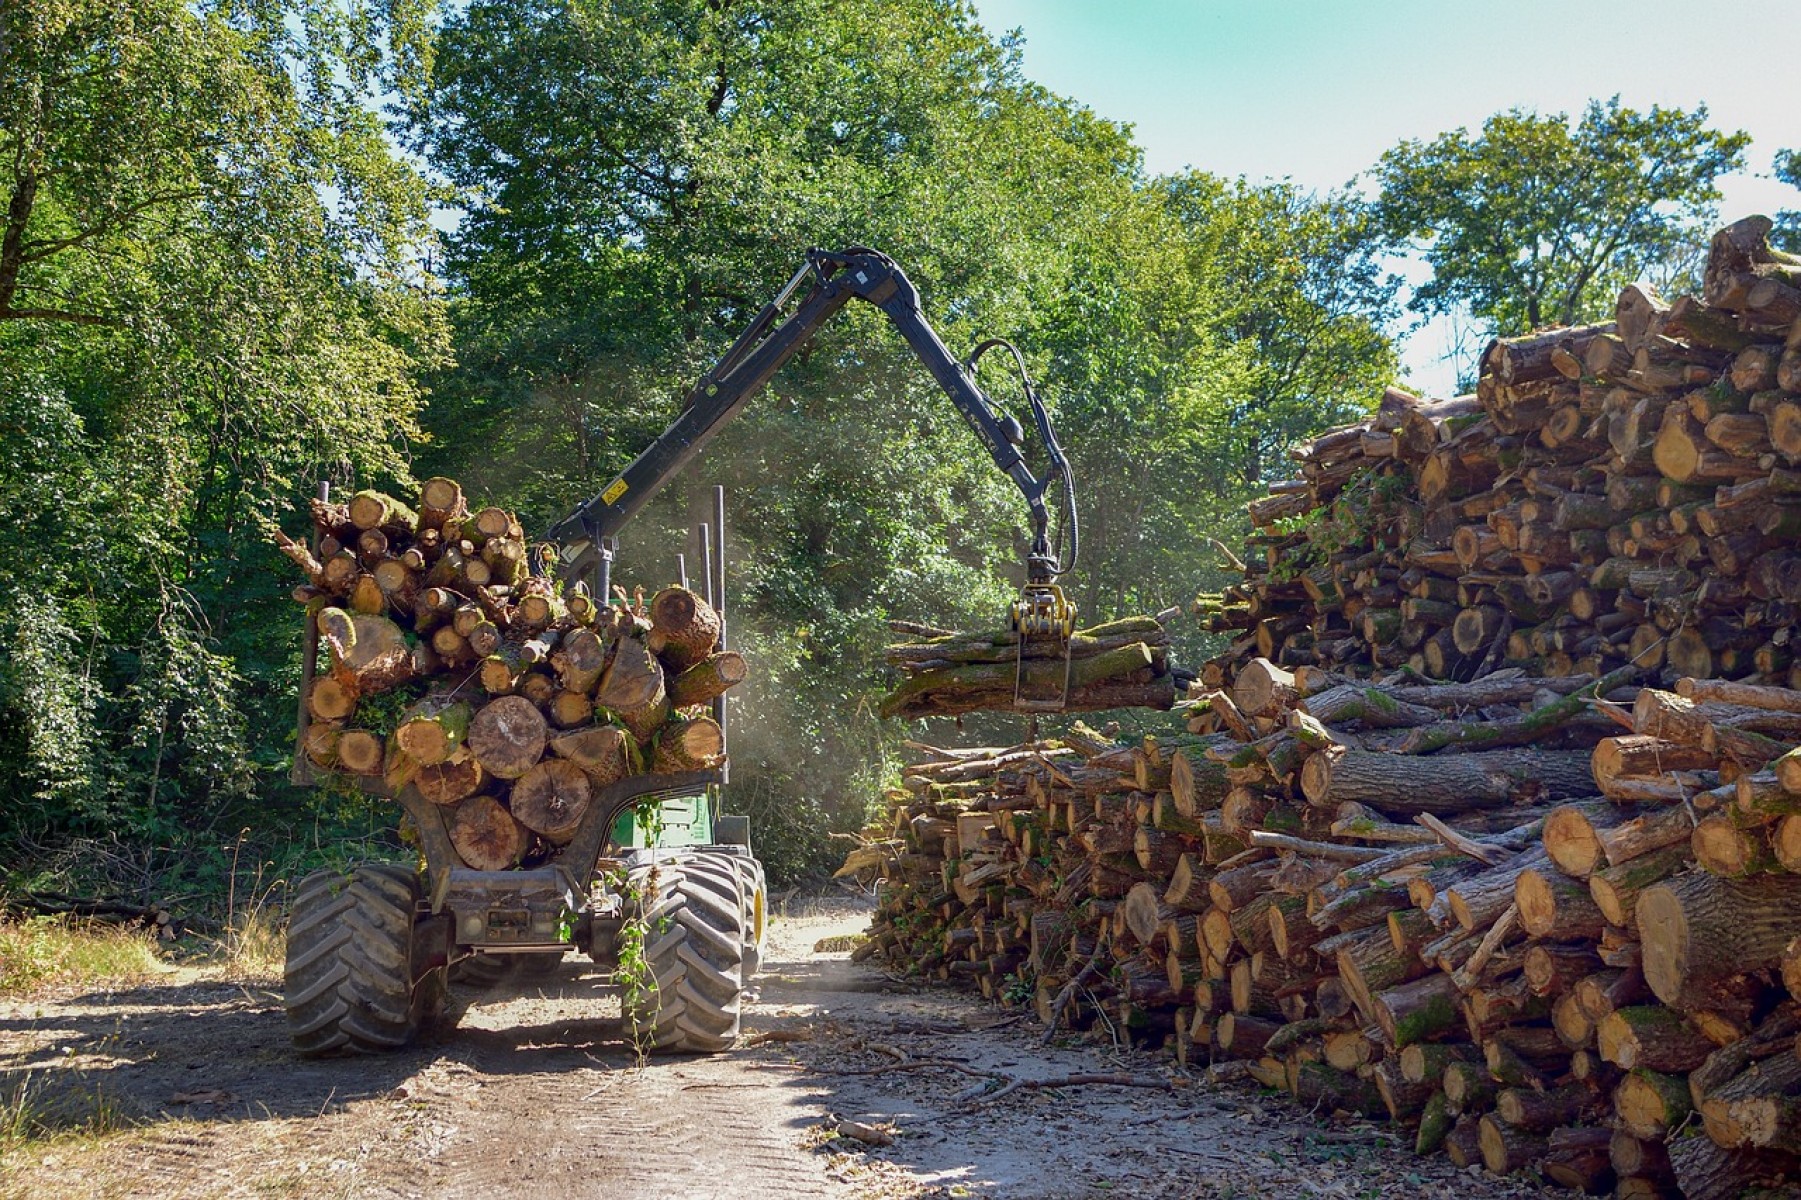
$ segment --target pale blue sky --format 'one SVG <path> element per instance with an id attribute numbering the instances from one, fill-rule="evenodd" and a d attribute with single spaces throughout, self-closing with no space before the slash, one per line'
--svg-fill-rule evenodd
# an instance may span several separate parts
<path id="1" fill-rule="evenodd" d="M 1801 31 L 1801 0 L 1735 0 L 1731 3 L 1516 0 L 1496 4 L 1463 0 L 974 0 L 991 34 L 1023 26 L 1027 76 L 1108 118 L 1131 124 L 1153 173 L 1191 166 L 1227 176 L 1283 178 L 1320 190 L 1345 184 L 1398 141 L 1481 124 L 1487 116 L 1512 106 L 1577 113 L 1588 99 L 1618 95 L 1632 107 L 1708 105 L 1713 126 L 1750 132 L 1749 173 L 1725 181 L 1725 218 L 1801 205 L 1801 193 L 1766 177 L 1775 150 L 1801 146 L 1801 73 L 1782 65 Z M 1445 330 L 1429 327 L 1405 347 L 1413 382 L 1442 392 L 1454 376 L 1442 362 Z"/>

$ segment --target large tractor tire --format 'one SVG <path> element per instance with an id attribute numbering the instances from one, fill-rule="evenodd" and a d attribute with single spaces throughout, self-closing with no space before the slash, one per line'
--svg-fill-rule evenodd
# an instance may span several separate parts
<path id="1" fill-rule="evenodd" d="M 684 1053 L 715 1053 L 729 1048 L 739 1036 L 743 987 L 743 902 L 736 872 L 720 863 L 718 856 L 689 854 L 635 866 L 628 875 L 628 888 L 641 899 L 635 916 L 644 926 L 643 964 L 636 968 L 642 978 L 630 978 L 635 964 L 623 964 L 624 1008 L 627 1026 L 639 1044 L 653 1051 Z"/>
<path id="2" fill-rule="evenodd" d="M 422 889 L 416 872 L 401 866 L 367 863 L 346 874 L 336 870 L 315 871 L 300 883 L 290 910 L 284 978 L 285 1003 L 292 1043 L 305 1056 L 383 1052 L 403 1047 L 413 1040 L 441 988 L 436 972 L 414 981 L 413 924 Z"/>
<path id="3" fill-rule="evenodd" d="M 725 902 L 736 896 L 741 909 L 740 928 L 742 932 L 741 957 L 743 979 L 747 987 L 759 972 L 764 938 L 766 911 L 766 895 L 762 865 L 747 853 L 738 852 L 735 848 L 703 848 L 678 852 L 666 861 L 680 862 L 696 885 L 710 888 Z"/>
<path id="4" fill-rule="evenodd" d="M 766 934 L 767 914 L 767 890 L 764 868 L 756 858 L 745 856 L 731 856 L 730 860 L 739 875 L 745 906 L 743 961 L 743 975 L 747 985 L 759 972 Z"/>

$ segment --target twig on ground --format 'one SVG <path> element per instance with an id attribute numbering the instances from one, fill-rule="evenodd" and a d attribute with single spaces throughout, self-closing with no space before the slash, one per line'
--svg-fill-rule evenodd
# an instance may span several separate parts
<path id="1" fill-rule="evenodd" d="M 998 1090 L 972 1099 L 971 1106 L 981 1106 L 993 1103 L 1017 1090 L 1039 1090 L 1083 1086 L 1110 1086 L 1140 1088 L 1167 1091 L 1174 1087 L 1168 1079 L 1140 1077 L 1119 1073 L 1078 1073 L 1045 1079 L 1011 1078 Z"/>
<path id="2" fill-rule="evenodd" d="M 1064 1011 L 1076 993 L 1087 980 L 1097 975 L 1103 950 L 1098 946 L 1078 974 L 1062 987 L 1053 1001 L 1047 1027 L 1041 1039 L 1041 1045 L 1048 1045 L 1054 1038 Z"/>

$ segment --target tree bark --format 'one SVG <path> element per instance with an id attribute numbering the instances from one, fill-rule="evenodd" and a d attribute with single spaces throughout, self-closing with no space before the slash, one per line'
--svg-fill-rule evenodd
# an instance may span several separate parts
<path id="1" fill-rule="evenodd" d="M 511 814 L 522 824 L 554 844 L 563 845 L 572 838 L 589 808 L 591 796 L 591 780 L 578 764 L 562 758 L 548 758 L 535 764 L 513 784 L 510 799 Z"/>
<path id="2" fill-rule="evenodd" d="M 486 871 L 505 870 L 517 865 L 523 856 L 528 843 L 528 833 L 506 808 L 492 797 L 476 795 L 462 801 L 457 807 L 450 826 L 451 841 L 464 863 L 473 869 Z"/>
<path id="3" fill-rule="evenodd" d="M 518 779 L 541 759 L 549 731 L 544 717 L 535 704 L 523 696 L 503 696 L 492 701 L 478 711 L 469 725 L 467 743 L 471 752 L 490 775 L 502 779 Z"/>
<path id="4" fill-rule="evenodd" d="M 1643 948 L 1645 977 L 1658 999 L 1675 1008 L 1704 1007 L 1722 985 L 1739 974 L 1776 967 L 1789 940 L 1795 935 L 1796 912 L 1801 910 L 1801 876 L 1765 875 L 1742 880 L 1725 879 L 1703 873 L 1690 873 L 1647 888 L 1638 895 L 1636 917 Z"/>

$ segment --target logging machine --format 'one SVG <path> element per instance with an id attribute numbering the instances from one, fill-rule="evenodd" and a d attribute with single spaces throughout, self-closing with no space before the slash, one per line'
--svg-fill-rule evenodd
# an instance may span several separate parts
<path id="1" fill-rule="evenodd" d="M 892 258 L 858 246 L 839 253 L 814 249 L 777 295 L 763 307 L 723 357 L 689 392 L 681 414 L 615 479 L 551 530 L 546 540 L 562 545 L 564 575 L 590 581 L 595 595 L 607 596 L 618 532 L 852 298 L 872 304 L 886 316 L 963 417 L 1000 470 L 1018 487 L 1027 504 L 1031 530 L 1024 587 L 1009 616 L 1019 635 L 1014 707 L 1028 713 L 1061 711 L 1067 703 L 1070 637 L 1075 627 L 1075 608 L 1056 581 L 1072 568 L 1080 544 L 1072 473 L 1045 408 L 1033 387 L 1020 352 L 1003 338 L 987 338 L 962 362 L 951 353 L 924 316 L 916 288 Z M 997 407 L 975 381 L 981 357 L 997 348 L 1010 354 L 1045 457 L 1044 475 L 1036 475 L 1026 461 L 1024 428 L 1017 419 Z M 1061 511 L 1055 547 L 1051 539 L 1048 497 L 1052 492 Z M 804 284 L 807 290 L 791 313 L 782 315 Z"/>
<path id="2" fill-rule="evenodd" d="M 719 815 L 715 801 L 726 774 L 722 766 L 673 774 L 633 774 L 595 792 L 581 821 L 551 859 L 531 868 L 477 871 L 457 853 L 441 806 L 428 802 L 412 782 L 388 792 L 378 778 L 358 782 L 395 800 L 407 815 L 425 869 L 377 863 L 315 873 L 300 883 L 290 909 L 285 986 L 290 1032 L 296 1048 L 306 1055 L 387 1050 L 410 1042 L 447 981 L 481 985 L 507 974 L 539 975 L 572 951 L 585 954 L 622 986 L 625 1021 L 649 1049 L 711 1053 L 736 1040 L 742 991 L 757 969 L 763 938 L 766 888 L 744 818 Z M 880 253 L 860 248 L 838 253 L 810 250 L 803 265 L 692 390 L 678 418 L 622 474 L 548 533 L 562 576 L 605 599 L 619 530 L 852 298 L 872 303 L 887 316 L 1027 502 L 1031 526 L 1025 585 L 1010 614 L 1019 642 L 1014 704 L 1025 713 L 1060 711 L 1067 701 L 1074 610 L 1056 581 L 1072 567 L 1079 539 L 1070 468 L 1017 350 L 1001 338 L 985 340 L 964 362 L 954 358 L 921 313 L 918 293 L 897 265 Z M 1027 464 L 1021 422 L 997 408 L 974 380 L 979 359 L 997 347 L 1010 354 L 1047 463 L 1041 477 Z M 712 522 L 701 527 L 702 596 L 720 615 L 716 650 L 724 649 L 724 500 L 716 488 Z M 318 622 L 308 618 L 293 779 L 301 785 L 317 781 L 308 759 L 308 694 L 319 654 Z M 1049 496 L 1061 511 L 1052 543 Z M 807 288 L 791 314 L 781 315 L 805 284 Z M 714 710 L 724 733 L 723 701 Z"/>

